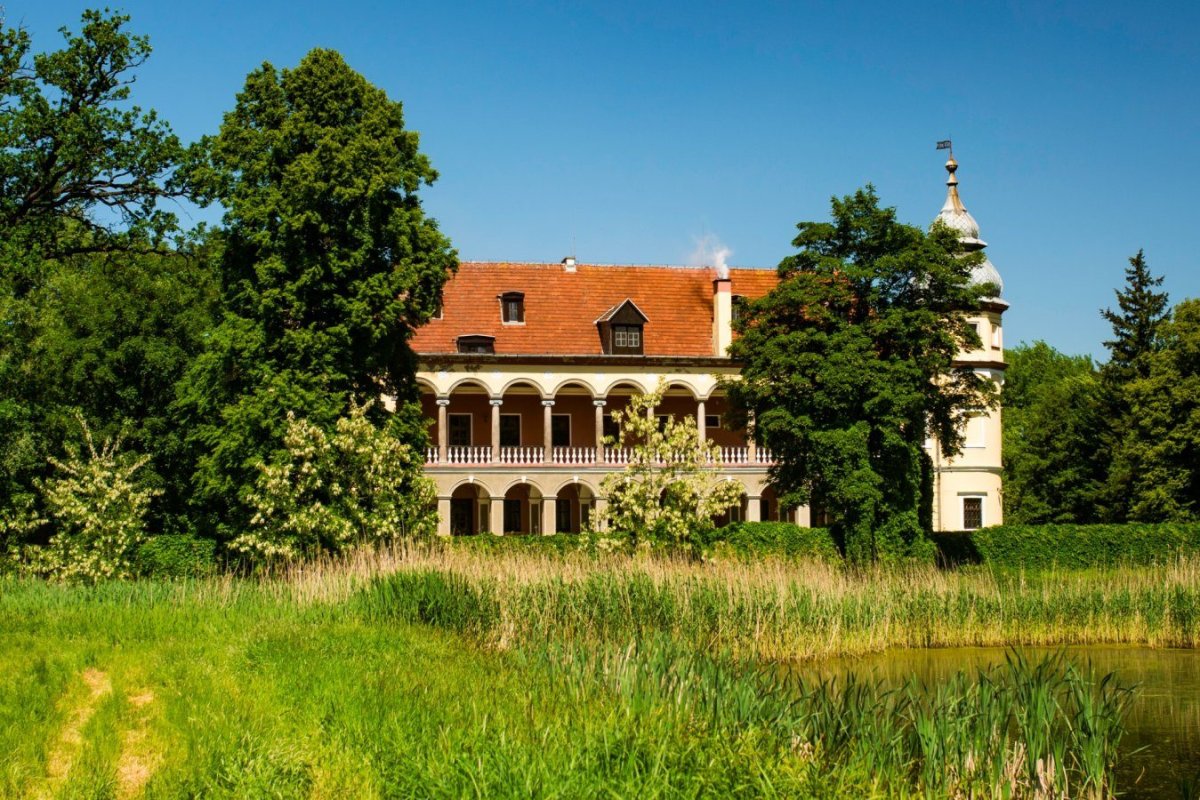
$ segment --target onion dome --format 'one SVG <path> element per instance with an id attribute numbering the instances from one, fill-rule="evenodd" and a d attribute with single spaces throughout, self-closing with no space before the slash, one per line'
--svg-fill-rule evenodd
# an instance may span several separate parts
<path id="1" fill-rule="evenodd" d="M 937 218 L 957 233 L 966 250 L 975 252 L 987 248 L 987 243 L 979 238 L 979 225 L 963 205 L 958 190 L 958 181 L 955 173 L 958 167 L 952 153 L 945 166 L 948 173 L 947 185 L 948 189 L 946 201 Z M 991 284 L 996 286 L 998 291 L 995 297 L 986 299 L 999 302 L 1003 287 L 1003 281 L 997 269 L 986 257 L 983 262 L 972 269 L 971 281 L 972 285 Z"/>

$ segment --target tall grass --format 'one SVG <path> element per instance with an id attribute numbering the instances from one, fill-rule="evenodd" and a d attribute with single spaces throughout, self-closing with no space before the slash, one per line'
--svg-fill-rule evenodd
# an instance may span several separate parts
<path id="1" fill-rule="evenodd" d="M 120 797 L 121 764 L 134 740 L 153 769 L 144 786 L 148 797 L 602 797 L 795 796 L 852 797 L 1108 797 L 1130 695 L 1127 688 L 1056 658 L 1031 664 L 1014 653 L 1007 665 L 933 686 L 890 685 L 845 674 L 826 681 L 807 680 L 774 662 L 916 644 L 1119 641 L 1194 645 L 1198 565 L 1183 560 L 1164 570 L 998 577 L 979 570 L 950 574 L 921 570 L 852 574 L 822 563 L 720 563 L 502 552 L 475 553 L 434 545 L 367 553 L 296 567 L 256 580 L 228 578 L 73 587 L 29 581 L 0 582 L 0 796 Z M 86 692 L 81 676 L 93 670 L 105 673 L 112 687 L 82 727 L 74 751 L 62 742 Z M 56 784 L 46 762 L 59 749 L 64 775 Z"/>
<path id="2" fill-rule="evenodd" d="M 362 556 L 344 564 L 311 567 L 291 577 L 294 590 L 313 600 L 358 591 L 368 613 L 436 624 L 445 616 L 450 629 L 470 632 L 500 648 L 555 639 L 618 643 L 661 632 L 702 652 L 721 648 L 745 659 L 798 660 L 867 653 L 895 647 L 925 647 L 1125 643 L 1194 648 L 1200 636 L 1200 559 L 1180 559 L 1165 567 L 996 574 L 979 567 L 949 572 L 917 567 L 856 573 L 825 562 L 760 561 L 700 564 L 668 558 L 595 557 L 524 552 L 480 552 L 449 547 L 415 547 Z M 425 597 L 419 611 L 394 606 L 394 597 Z M 479 615 L 468 623 L 461 615 Z"/>

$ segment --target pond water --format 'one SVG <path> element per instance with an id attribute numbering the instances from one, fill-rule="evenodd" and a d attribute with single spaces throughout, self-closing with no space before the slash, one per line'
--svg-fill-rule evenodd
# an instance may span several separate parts
<path id="1" fill-rule="evenodd" d="M 1184 798 L 1180 783 L 1188 781 L 1200 792 L 1200 650 L 1155 649 L 1127 646 L 1066 647 L 1067 657 L 1082 666 L 1091 661 L 1099 675 L 1114 671 L 1123 685 L 1137 684 L 1138 693 L 1127 720 L 1127 731 L 1120 748 L 1124 755 L 1116 773 L 1117 790 L 1122 798 Z M 961 670 L 971 673 L 1005 662 L 1004 648 L 952 648 L 892 651 L 857 659 L 835 659 L 798 668 L 801 673 L 827 677 L 851 671 L 899 685 L 913 676 L 929 685 L 945 681 Z M 1032 661 L 1059 651 L 1048 648 L 1022 648 Z"/>

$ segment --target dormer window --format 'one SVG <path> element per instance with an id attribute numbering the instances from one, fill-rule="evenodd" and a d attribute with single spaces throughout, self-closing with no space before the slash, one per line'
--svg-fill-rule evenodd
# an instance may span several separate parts
<path id="1" fill-rule="evenodd" d="M 456 341 L 458 353 L 469 354 L 494 354 L 494 337 L 486 335 L 475 334 L 477 335 L 465 335 L 457 337 Z"/>
<path id="2" fill-rule="evenodd" d="M 643 352 L 642 345 L 642 327 L 638 325 L 612 325 L 613 353 L 620 353 L 640 354 Z"/>
<path id="3" fill-rule="evenodd" d="M 649 321 L 633 301 L 628 299 L 608 310 L 596 320 L 603 350 L 606 354 L 623 355 L 640 355 L 644 353 L 644 325 Z"/>
<path id="4" fill-rule="evenodd" d="M 502 322 L 506 324 L 523 324 L 525 320 L 524 309 L 524 294 L 521 292 L 506 292 L 500 296 Z"/>

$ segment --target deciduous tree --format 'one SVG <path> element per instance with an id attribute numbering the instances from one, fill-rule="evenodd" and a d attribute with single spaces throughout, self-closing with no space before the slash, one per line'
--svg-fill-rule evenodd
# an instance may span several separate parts
<path id="1" fill-rule="evenodd" d="M 754 434 L 778 459 L 770 474 L 786 506 L 818 501 L 831 510 L 850 559 L 858 563 L 931 552 L 920 521 L 922 475 L 929 463 L 922 446 L 927 436 L 937 439 L 948 456 L 960 451 L 962 415 L 994 404 L 995 388 L 990 380 L 953 363 L 960 350 L 979 346 L 978 334 L 965 318 L 997 287 L 971 285 L 971 269 L 983 256 L 966 254 L 952 231 L 938 224 L 931 233 L 897 222 L 894 208 L 881 208 L 873 188 L 832 201 L 832 221 L 799 223 L 794 245 L 799 251 L 779 263 L 777 288 L 744 308 L 730 354 L 742 363 L 741 380 L 727 384 L 732 401 L 745 414 L 755 416 Z"/>
<path id="2" fill-rule="evenodd" d="M 401 106 L 347 65 L 337 52 L 313 49 L 294 69 L 280 71 L 267 64 L 252 72 L 217 135 L 205 138 L 192 152 L 186 178 L 202 200 L 219 201 L 226 210 L 221 267 L 225 317 L 181 387 L 179 407 L 197 452 L 196 486 L 202 507 L 213 522 L 234 535 L 248 520 L 244 498 L 255 482 L 258 464 L 271 461 L 281 447 L 290 411 L 325 429 L 347 410 L 348 397 L 363 403 L 384 393 L 398 397 L 398 412 L 408 423 L 406 438 L 415 443 L 425 435 L 416 406 L 415 357 L 408 343 L 414 328 L 428 320 L 438 306 L 442 286 L 458 263 L 448 240 L 422 210 L 417 190 L 437 178 L 414 133 L 405 129 Z"/>
<path id="3" fill-rule="evenodd" d="M 619 432 L 607 444 L 628 449 L 629 459 L 625 469 L 607 474 L 600 485 L 608 501 L 602 522 L 603 527 L 628 535 L 635 546 L 643 542 L 655 542 L 687 547 L 697 552 L 702 543 L 705 531 L 712 528 L 714 518 L 740 502 L 743 486 L 713 471 L 712 465 L 719 460 L 719 447 L 709 439 L 700 443 L 696 421 L 691 416 L 678 421 L 672 414 L 662 426 L 650 412 L 662 402 L 663 390 L 661 384 L 655 391 L 633 397 L 625 410 L 612 413 Z"/>
<path id="4" fill-rule="evenodd" d="M 1109 459 L 1097 442 L 1107 423 L 1098 373 L 1089 356 L 1067 356 L 1040 341 L 1006 350 L 1007 367 L 1002 401 L 1004 418 L 1003 448 L 1004 468 L 1004 515 L 1009 524 L 1030 524 L 1064 522 L 1088 523 L 1098 521 L 1097 501 Z"/>

